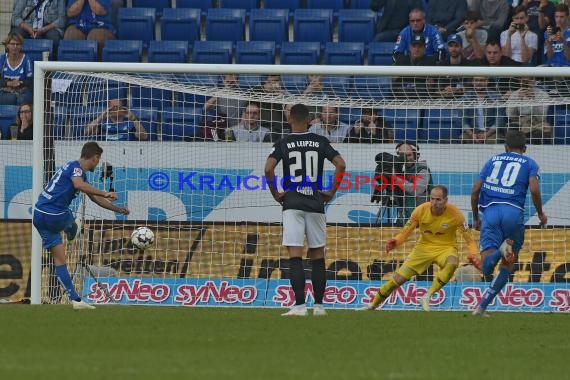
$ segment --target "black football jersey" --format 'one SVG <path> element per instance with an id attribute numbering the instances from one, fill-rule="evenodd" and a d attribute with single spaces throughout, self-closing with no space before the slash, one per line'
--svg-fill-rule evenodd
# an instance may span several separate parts
<path id="1" fill-rule="evenodd" d="M 339 153 L 331 145 L 327 138 L 310 132 L 303 133 L 292 133 L 275 143 L 270 154 L 278 162 L 282 161 L 283 169 L 283 177 L 276 176 L 277 183 L 286 191 L 283 204 L 283 210 L 294 209 L 319 213 L 324 213 L 324 202 L 320 191 L 327 190 L 323 185 L 323 168 L 325 159 L 332 161 Z M 333 181 L 327 178 L 325 186 L 332 186 Z"/>

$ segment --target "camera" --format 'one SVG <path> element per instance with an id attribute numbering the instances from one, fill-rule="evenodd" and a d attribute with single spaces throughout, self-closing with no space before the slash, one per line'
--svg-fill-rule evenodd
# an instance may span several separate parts
<path id="1" fill-rule="evenodd" d="M 375 176 L 382 176 L 390 185 L 392 182 L 391 176 L 395 175 L 404 175 L 404 165 L 406 161 L 406 156 L 402 153 L 395 155 L 383 152 L 375 156 L 376 167 L 375 170 Z M 384 190 L 374 189 L 371 199 L 371 202 L 381 203 L 383 206 L 394 207 L 401 207 L 403 203 L 403 191 L 399 187 L 385 186 Z M 382 179 L 378 178 L 376 181 L 377 188 L 387 184 L 382 183 Z"/>
<path id="2" fill-rule="evenodd" d="M 558 33 L 559 31 L 560 33 L 560 27 L 556 26 L 552 27 L 553 26 L 549 26 L 547 29 L 547 31 L 549 34 L 553 34 L 553 35 Z"/>
<path id="3" fill-rule="evenodd" d="M 100 181 L 104 181 L 104 179 L 113 177 L 113 167 L 110 163 L 106 162 L 105 161 L 102 165 Z"/>
<path id="4" fill-rule="evenodd" d="M 514 29 L 517 30 L 524 30 L 526 26 L 524 25 L 526 24 L 520 24 L 514 23 L 513 26 L 514 24 Z"/>

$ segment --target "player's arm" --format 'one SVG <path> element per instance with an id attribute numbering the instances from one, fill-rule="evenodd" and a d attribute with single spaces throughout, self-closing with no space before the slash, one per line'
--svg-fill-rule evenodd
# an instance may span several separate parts
<path id="1" fill-rule="evenodd" d="M 480 193 L 483 182 L 479 177 L 475 182 L 472 188 L 471 195 L 471 206 L 473 221 L 473 228 L 479 231 L 480 227 L 480 222 L 478 206 L 479 198 Z"/>
<path id="2" fill-rule="evenodd" d="M 99 196 L 91 194 L 88 194 L 88 197 L 95 203 L 101 207 L 106 209 L 126 215 L 130 213 L 129 209 L 125 207 L 116 206 L 106 198 Z"/>
<path id="3" fill-rule="evenodd" d="M 542 225 L 547 225 L 547 217 L 542 208 L 542 204 L 541 193 L 538 178 L 532 175 L 529 179 L 529 186 L 532 199 L 534 205 L 537 212 L 538 217 Z"/>
<path id="4" fill-rule="evenodd" d="M 420 212 L 418 207 L 413 212 L 410 218 L 404 226 L 400 231 L 394 238 L 390 239 L 386 242 L 386 247 L 385 245 L 386 252 L 389 252 L 399 245 L 403 243 L 419 225 L 419 214 Z"/>
<path id="5" fill-rule="evenodd" d="M 285 192 L 279 192 L 276 185 L 275 174 L 275 169 L 278 163 L 277 159 L 272 156 L 269 156 L 266 162 L 265 169 L 265 175 L 267 184 L 270 191 L 273 197 L 278 203 L 282 204 Z"/>
<path id="6" fill-rule="evenodd" d="M 332 186 L 330 190 L 321 192 L 325 201 L 326 202 L 330 201 L 334 196 L 340 184 L 341 174 L 345 171 L 346 167 L 346 163 L 340 154 L 333 157 L 332 163 L 335 167 L 334 177 Z"/>
<path id="7" fill-rule="evenodd" d="M 92 186 L 85 182 L 82 178 L 77 176 L 78 177 L 72 177 L 72 181 L 75 189 L 83 192 L 88 195 L 93 195 L 112 200 L 113 201 L 117 199 L 117 194 L 114 192 L 109 192 L 98 189 Z"/>

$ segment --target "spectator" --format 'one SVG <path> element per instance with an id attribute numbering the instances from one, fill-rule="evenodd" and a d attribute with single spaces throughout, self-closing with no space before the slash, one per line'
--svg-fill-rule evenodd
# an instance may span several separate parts
<path id="1" fill-rule="evenodd" d="M 303 95 L 313 95 L 322 91 L 323 89 L 322 79 L 323 79 L 322 75 L 318 75 L 312 74 L 313 75 L 308 75 L 308 80 L 309 82 L 307 86 L 303 91 Z"/>
<path id="2" fill-rule="evenodd" d="M 429 200 L 429 194 L 433 183 L 430 170 L 427 165 L 426 161 L 419 161 L 420 156 L 419 147 L 413 142 L 407 141 L 396 144 L 396 151 L 398 155 L 405 157 L 405 163 L 403 167 L 403 174 L 406 175 L 406 180 L 404 183 L 404 190 L 403 203 L 404 220 L 408 220 L 413 212 L 414 208 Z"/>
<path id="3" fill-rule="evenodd" d="M 104 135 L 105 140 L 112 141 L 147 140 L 148 136 L 147 132 L 138 118 L 126 107 L 122 103 L 121 99 L 113 99 L 108 101 L 108 109 L 104 111 L 95 119 L 89 123 L 85 129 L 85 136 L 91 136 L 100 134 Z"/>
<path id="4" fill-rule="evenodd" d="M 260 104 L 260 119 L 262 124 L 270 128 L 271 132 L 273 133 L 282 134 L 283 115 L 283 108 L 282 104 L 271 102 L 262 101 Z M 282 85 L 280 75 L 268 75 L 261 86 L 254 89 L 258 94 L 262 94 L 262 98 L 264 98 L 263 94 L 270 95 L 277 95 L 286 93 Z"/>
<path id="5" fill-rule="evenodd" d="M 443 59 L 444 53 L 444 45 L 443 40 L 436 27 L 430 24 L 426 24 L 425 17 L 425 13 L 420 9 L 413 9 L 409 15 L 409 25 L 402 30 L 398 36 L 394 49 L 394 61 L 396 62 L 404 56 L 410 55 L 410 46 L 415 36 L 423 36 L 425 48 L 424 55 L 430 57 L 434 56 L 437 61 Z"/>
<path id="6" fill-rule="evenodd" d="M 504 125 L 504 110 L 498 107 L 483 107 L 484 104 L 499 102 L 501 97 L 499 93 L 489 88 L 489 78 L 481 76 L 472 78 L 472 88 L 465 94 L 464 99 L 466 103 L 474 103 L 476 107 L 465 109 L 463 120 L 463 132 L 461 138 L 463 143 L 488 144 L 493 144 L 497 143 L 497 133 Z"/>
<path id="7" fill-rule="evenodd" d="M 479 59 L 483 59 L 485 54 L 485 47 L 487 43 L 488 31 L 481 27 L 482 23 L 478 12 L 474 11 L 467 11 L 463 24 L 463 30 L 457 33 L 462 38 L 462 42 L 464 55 L 467 60 Z"/>
<path id="8" fill-rule="evenodd" d="M 476 64 L 484 66 L 499 67 L 520 66 L 521 64 L 513 60 L 509 57 L 503 55 L 499 42 L 495 40 L 490 40 L 485 48 L 485 59 L 476 62 Z M 503 100 L 507 100 L 513 90 L 519 88 L 519 83 L 518 79 L 507 77 L 498 77 L 496 78 L 491 78 L 491 87 L 500 93 Z"/>
<path id="9" fill-rule="evenodd" d="M 6 53 L 0 56 L 1 77 L 0 82 L 0 104 L 11 105 L 20 105 L 26 103 L 32 103 L 33 97 L 33 78 L 32 63 L 28 56 L 22 52 L 23 38 L 20 34 L 14 32 L 10 32 L 4 42 Z"/>
<path id="10" fill-rule="evenodd" d="M 331 143 L 342 143 L 348 135 L 350 129 L 350 125 L 344 123 L 339 120 L 338 111 L 337 107 L 331 106 L 323 106 L 321 110 L 320 118 L 309 128 L 309 132 L 315 133 L 319 135 L 327 137 Z"/>
<path id="11" fill-rule="evenodd" d="M 528 18 L 525 6 L 520 6 L 514 9 L 513 14 L 512 22 L 507 30 L 503 31 L 500 36 L 500 40 L 502 48 L 503 55 L 507 56 L 520 63 L 527 65 L 531 64 L 535 53 L 538 47 L 538 38 L 535 32 L 530 31 L 527 24 Z"/>
<path id="12" fill-rule="evenodd" d="M 291 133 L 292 129 L 291 128 L 291 119 L 290 121 L 291 113 L 291 109 L 293 105 L 294 104 L 288 103 L 290 104 L 284 104 L 283 107 L 283 111 L 282 116 L 283 114 L 283 119 L 281 131 L 282 131 L 282 135 L 286 135 L 290 133 Z"/>
<path id="13" fill-rule="evenodd" d="M 455 33 L 457 28 L 460 26 L 467 11 L 467 4 L 465 0 L 457 0 L 453 1 L 445 0 L 430 0 L 428 4 L 427 17 L 427 22 L 437 27 L 438 31 L 444 38 L 451 34 Z"/>
<path id="14" fill-rule="evenodd" d="M 462 40 L 460 36 L 456 34 L 451 34 L 447 39 L 448 53 L 446 59 L 439 63 L 444 66 L 465 66 L 469 64 L 463 55 Z M 464 94 L 465 80 L 463 77 L 457 76 L 450 76 L 439 79 L 439 95 L 446 98 L 453 98 L 460 97 Z"/>
<path id="15" fill-rule="evenodd" d="M 57 56 L 59 42 L 63 36 L 66 23 L 66 5 L 65 0 L 37 1 L 39 0 L 15 0 L 11 20 L 12 31 L 19 33 L 25 38 L 40 39 L 48 39 L 53 41 L 54 56 Z"/>
<path id="16" fill-rule="evenodd" d="M 537 49 L 538 52 L 543 52 L 545 40 L 544 34 L 548 26 L 554 26 L 555 22 L 554 11 L 555 13 L 555 6 L 551 1 L 545 0 L 523 0 L 522 3 L 526 8 L 528 17 L 528 21 L 527 23 L 530 30 L 536 34 L 538 38 Z M 537 56 L 537 64 L 542 64 L 542 54 Z"/>
<path id="17" fill-rule="evenodd" d="M 506 0 L 472 0 L 471 3 L 470 9 L 478 12 L 481 17 L 482 21 L 481 25 L 487 28 L 489 41 L 490 40 L 498 39 L 501 32 L 506 22 L 509 15 L 509 6 Z"/>
<path id="18" fill-rule="evenodd" d="M 362 116 L 360 120 L 356 122 L 354 126 L 350 130 L 349 135 L 345 140 L 345 142 L 354 143 L 391 143 L 394 139 L 394 132 L 392 127 L 383 117 L 379 116 L 376 110 L 369 108 L 362 109 Z"/>
<path id="19" fill-rule="evenodd" d="M 260 120 L 260 107 L 258 103 L 250 102 L 245 108 L 242 114 L 242 118 L 240 123 L 231 127 L 226 135 L 226 140 L 244 142 L 271 142 L 272 138 L 270 131 L 261 125 Z"/>
<path id="20" fill-rule="evenodd" d="M 429 97 L 431 92 L 430 87 L 436 83 L 432 78 L 408 76 L 406 77 L 396 77 L 393 79 L 392 96 L 396 98 L 424 98 Z M 425 38 L 421 35 L 415 35 L 411 41 L 409 49 L 410 55 L 398 55 L 395 64 L 405 66 L 429 66 L 436 65 L 436 61 L 435 57 L 429 57 L 425 56 Z"/>
<path id="21" fill-rule="evenodd" d="M 532 144 L 545 144 L 552 143 L 552 127 L 547 120 L 549 95 L 546 92 L 536 87 L 536 80 L 533 78 L 523 78 L 521 81 L 521 88 L 513 92 L 509 98 L 507 104 L 508 128 L 522 131 L 526 136 L 528 141 Z"/>
<path id="22" fill-rule="evenodd" d="M 215 127 L 219 132 L 239 123 L 241 112 L 245 105 L 245 101 L 235 98 L 211 97 L 206 102 L 204 108 L 205 112 L 213 116 L 212 118 L 206 118 L 206 127 L 210 128 Z M 223 89 L 231 90 L 236 89 L 239 85 L 239 77 L 235 74 L 223 74 L 222 79 Z M 210 139 L 211 135 L 203 135 L 203 138 Z M 207 128 L 202 131 L 207 132 Z M 223 135 L 219 138 L 224 139 Z M 212 139 L 216 140 L 217 137 Z"/>
<path id="23" fill-rule="evenodd" d="M 10 127 L 10 135 L 6 138 L 10 139 L 13 137 L 18 140 L 33 140 L 33 108 L 31 104 L 26 103 L 19 106 L 18 111 L 16 117 L 16 123 Z M 17 135 L 15 137 L 11 134 L 16 131 Z"/>
<path id="24" fill-rule="evenodd" d="M 394 42 L 400 32 L 408 23 L 408 17 L 411 10 L 422 8 L 422 0 L 374 0 L 372 3 L 372 9 L 376 11 L 383 9 L 382 17 L 381 15 L 376 26 L 376 34 L 374 38 L 375 41 L 386 42 Z"/>
<path id="25" fill-rule="evenodd" d="M 545 41 L 545 64 L 548 66 L 570 66 L 570 49 L 567 41 L 570 40 L 570 26 L 568 22 L 569 10 L 567 5 L 563 4 L 556 5 L 554 16 L 555 25 L 548 27 L 544 35 Z"/>
<path id="26" fill-rule="evenodd" d="M 68 0 L 67 14 L 68 20 L 68 26 L 64 35 L 64 39 L 81 40 L 96 40 L 98 44 L 98 55 L 100 60 L 103 47 L 106 40 L 115 39 L 115 30 L 112 23 L 110 0 Z"/>

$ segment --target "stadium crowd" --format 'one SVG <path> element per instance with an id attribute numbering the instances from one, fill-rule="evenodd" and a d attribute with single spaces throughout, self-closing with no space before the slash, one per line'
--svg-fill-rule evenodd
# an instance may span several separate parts
<path id="1" fill-rule="evenodd" d="M 325 24 L 328 34 L 323 37 L 313 29 L 315 41 L 320 42 L 314 64 L 390 64 L 408 66 L 570 66 L 570 27 L 568 1 L 496 0 L 372 0 L 368 1 L 342 0 L 329 3 L 337 8 L 327 9 L 330 15 Z M 120 55 L 113 55 L 112 43 L 128 42 L 135 38 L 143 38 L 133 61 L 159 62 L 242 63 L 288 63 L 283 53 L 287 44 L 313 41 L 297 24 L 317 2 L 292 0 L 292 8 L 285 12 L 285 35 L 280 41 L 276 38 L 267 62 L 251 62 L 240 55 L 239 48 L 264 39 L 255 36 L 254 11 L 272 8 L 269 0 L 230 2 L 255 4 L 256 8 L 243 9 L 237 14 L 244 15 L 237 28 L 243 32 L 229 36 L 230 53 L 220 62 L 212 55 L 201 56 L 197 53 L 201 42 L 226 43 L 208 29 L 216 10 L 226 9 L 228 2 L 212 0 L 210 8 L 196 9 L 198 33 L 194 36 L 187 35 L 181 60 L 172 54 L 162 61 L 154 55 L 155 48 L 171 35 L 167 25 L 169 11 L 180 11 L 193 2 L 179 0 L 158 2 L 111 0 L 14 0 L 10 32 L 4 41 L 6 53 L 1 56 L 0 112 L 3 116 L 1 139 L 10 139 L 9 127 L 16 119 L 17 107 L 32 102 L 32 67 L 34 61 L 42 58 L 33 47 L 42 40 L 51 60 L 129 61 Z M 543 83 L 540 78 L 517 82 L 503 78 L 425 78 L 393 78 L 386 96 L 407 99 L 439 98 L 502 101 L 506 107 L 462 110 L 454 116 L 458 126 L 447 135 L 433 140 L 421 131 L 423 124 L 418 122 L 418 137 L 428 142 L 494 143 L 500 141 L 508 129 L 521 129 L 535 143 L 554 143 L 552 111 L 545 107 L 508 107 L 509 103 L 548 99 L 549 95 L 565 95 L 568 91 L 563 81 Z M 120 90 L 116 97 L 127 113 L 118 119 L 111 118 L 106 99 L 83 126 L 70 133 L 74 110 L 65 110 L 58 138 L 95 137 L 105 140 L 202 140 L 275 141 L 288 132 L 287 104 L 195 97 L 193 117 L 168 128 L 159 127 L 164 121 L 160 116 L 145 120 L 145 113 L 130 108 L 134 94 Z M 324 106 L 314 110 L 310 130 L 323 135 L 335 142 L 385 142 L 397 140 L 399 135 L 381 110 L 347 110 Z M 220 87 L 238 87 L 254 94 L 287 94 L 318 96 L 332 93 L 358 96 L 358 81 L 330 85 L 320 76 L 310 76 L 299 80 L 273 75 L 257 80 L 245 80 L 235 75 L 227 75 L 213 83 Z M 332 54 L 333 44 L 360 43 L 360 62 L 335 61 Z M 357 9 L 374 22 L 367 34 L 359 33 L 342 23 Z M 144 30 L 129 24 L 129 10 L 146 10 L 151 19 L 149 37 Z M 389 60 L 378 61 L 372 55 L 373 48 L 390 46 Z M 159 114 L 170 106 L 182 105 L 185 101 L 175 98 L 159 106 Z M 83 89 L 78 102 L 85 106 L 94 106 L 87 99 L 87 90 Z M 161 39 L 155 38 L 155 30 L 161 30 Z M 119 53 L 123 53 L 127 45 L 119 45 Z M 139 104 L 140 108 L 155 105 Z M 420 119 L 428 116 L 423 110 Z M 295 37 L 289 43 L 289 33 Z"/>

